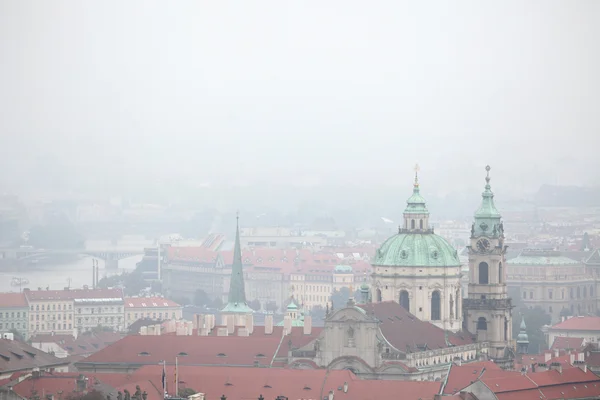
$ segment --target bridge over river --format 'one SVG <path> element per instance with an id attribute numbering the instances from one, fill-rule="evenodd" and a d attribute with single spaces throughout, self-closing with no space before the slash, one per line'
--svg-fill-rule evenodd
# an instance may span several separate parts
<path id="1" fill-rule="evenodd" d="M 145 248 L 156 247 L 156 242 L 152 240 L 138 240 L 136 241 L 86 241 L 84 248 L 74 249 L 36 249 L 32 247 L 23 246 L 16 248 L 0 248 L 0 259 L 13 260 L 26 263 L 35 263 L 42 259 L 50 257 L 54 255 L 87 255 L 104 260 L 107 268 L 117 268 L 119 260 L 138 255 L 144 254 Z"/>

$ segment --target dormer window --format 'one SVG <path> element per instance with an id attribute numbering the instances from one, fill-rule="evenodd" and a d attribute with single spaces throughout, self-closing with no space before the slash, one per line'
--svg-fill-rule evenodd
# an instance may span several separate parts
<path id="1" fill-rule="evenodd" d="M 219 353 L 218 352 L 217 357 L 226 357 L 226 354 L 224 353 Z"/>
<path id="2" fill-rule="evenodd" d="M 141 352 L 137 355 L 142 356 L 148 356 L 151 354 L 145 351 L 142 352 Z"/>

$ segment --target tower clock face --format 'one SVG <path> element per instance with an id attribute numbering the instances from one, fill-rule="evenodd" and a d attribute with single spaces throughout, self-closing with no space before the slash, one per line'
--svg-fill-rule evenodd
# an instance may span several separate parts
<path id="1" fill-rule="evenodd" d="M 490 250 L 491 245 L 488 239 L 483 238 L 479 240 L 478 240 L 476 244 L 477 249 L 481 252 L 486 252 Z"/>

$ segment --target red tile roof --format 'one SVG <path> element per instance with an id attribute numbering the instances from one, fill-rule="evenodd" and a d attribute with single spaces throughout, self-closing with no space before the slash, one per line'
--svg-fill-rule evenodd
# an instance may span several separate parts
<path id="1" fill-rule="evenodd" d="M 575 337 L 566 337 L 558 336 L 560 337 L 555 337 L 554 342 L 551 347 L 551 349 L 558 349 L 562 350 L 573 349 L 583 349 L 583 343 L 584 339 Z"/>
<path id="2" fill-rule="evenodd" d="M 199 246 L 173 246 L 167 248 L 167 256 L 169 260 L 185 261 L 190 262 L 195 262 L 213 265 L 217 262 L 218 252 Z"/>
<path id="3" fill-rule="evenodd" d="M 127 297 L 124 302 L 125 304 L 125 308 L 152 308 L 175 307 L 182 307 L 177 303 L 169 299 L 158 297 Z"/>
<path id="4" fill-rule="evenodd" d="M 67 351 L 70 356 L 87 355 L 94 353 L 119 340 L 123 337 L 121 334 L 112 332 L 86 333 L 86 332 L 76 338 L 71 335 L 37 335 L 30 338 L 31 343 L 55 343 Z"/>
<path id="5" fill-rule="evenodd" d="M 51 374 L 45 374 L 37 378 L 30 377 L 14 385 L 12 389 L 14 392 L 23 398 L 31 398 L 34 391 L 36 391 L 41 397 L 42 393 L 45 395 L 50 395 L 52 394 L 58 397 L 59 390 L 66 395 L 76 392 L 77 386 L 77 379 L 80 374 L 78 373 L 53 373 Z M 89 378 L 86 383 L 86 388 L 91 389 L 94 383 Z"/>
<path id="6" fill-rule="evenodd" d="M 393 301 L 385 301 L 387 302 L 371 303 L 359 306 L 369 313 L 373 312 L 381 322 L 380 328 L 382 333 L 388 341 L 399 351 L 416 350 L 426 345 L 430 349 L 436 349 L 448 347 L 444 330 L 428 322 L 421 321 L 416 317 L 403 308 L 400 304 Z M 471 334 L 462 332 L 454 333 L 448 332 L 448 341 L 455 346 L 470 344 L 475 342 Z"/>
<path id="7" fill-rule="evenodd" d="M 551 327 L 552 330 L 572 330 L 595 331 L 600 331 L 600 317 L 592 316 L 576 316 L 567 319 Z"/>
<path id="8" fill-rule="evenodd" d="M 482 362 L 478 362 L 466 364 L 460 366 L 456 365 L 452 365 L 446 379 L 444 386 L 443 394 L 453 394 L 458 392 L 476 381 L 488 371 L 490 370 L 495 371 L 502 371 L 498 365 L 491 361 L 486 361 Z"/>
<path id="9" fill-rule="evenodd" d="M 46 300 L 63 301 L 77 299 L 90 299 L 113 298 L 123 298 L 123 294 L 122 289 L 115 288 L 111 289 L 81 289 L 59 290 L 35 290 L 24 289 L 24 293 L 29 301 L 41 301 Z"/>
<path id="10" fill-rule="evenodd" d="M 205 394 L 207 399 L 217 399 L 224 395 L 229 399 L 255 399 L 261 394 L 267 399 L 273 399 L 280 395 L 293 399 L 318 399 L 327 397 L 330 391 L 334 391 L 334 398 L 349 400 L 357 399 L 368 400 L 395 398 L 402 392 L 402 400 L 432 399 L 440 389 L 440 382 L 424 382 L 389 380 L 360 380 L 352 372 L 345 370 L 307 370 L 221 367 L 193 367 L 188 366 L 179 368 L 180 387 L 188 387 Z M 140 384 L 141 389 L 147 391 L 149 400 L 161 400 L 160 392 L 155 389 L 161 387 L 162 366 L 153 365 L 144 367 L 135 372 L 133 378 L 150 381 Z M 174 367 L 168 367 L 167 372 L 169 388 L 173 386 Z M 347 382 L 347 393 L 342 389 Z"/>
<path id="11" fill-rule="evenodd" d="M 0 293 L 0 308 L 27 308 L 28 306 L 27 300 L 25 297 L 24 293 Z"/>
<path id="12" fill-rule="evenodd" d="M 118 364 L 153 365 L 165 360 L 169 363 L 174 363 L 175 357 L 179 357 L 179 365 L 240 365 L 253 366 L 255 362 L 265 366 L 269 364 L 277 350 L 281 341 L 281 336 L 243 337 L 195 336 L 176 336 L 172 335 L 146 336 L 130 335 L 82 360 L 79 364 Z"/>
<path id="13" fill-rule="evenodd" d="M 0 339 L 0 373 L 5 374 L 9 372 L 16 372 L 26 370 L 30 370 L 34 368 L 49 368 L 57 366 L 62 366 L 68 363 L 64 359 L 60 359 L 24 343 L 17 341 L 5 339 Z"/>

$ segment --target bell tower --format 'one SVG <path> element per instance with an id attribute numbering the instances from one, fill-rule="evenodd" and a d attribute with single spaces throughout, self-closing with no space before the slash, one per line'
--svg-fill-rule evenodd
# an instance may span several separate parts
<path id="1" fill-rule="evenodd" d="M 490 166 L 486 166 L 486 183 L 482 198 L 481 205 L 474 215 L 474 221 L 471 228 L 470 244 L 467 248 L 469 255 L 469 275 L 468 298 L 463 301 L 464 318 L 465 328 L 470 332 L 477 335 L 477 340 L 481 342 L 489 342 L 489 355 L 491 359 L 505 367 L 510 367 L 514 356 L 514 342 L 512 338 L 512 304 L 507 292 L 505 261 L 506 246 L 504 242 L 504 229 L 500 214 L 494 204 L 489 175 Z"/>

